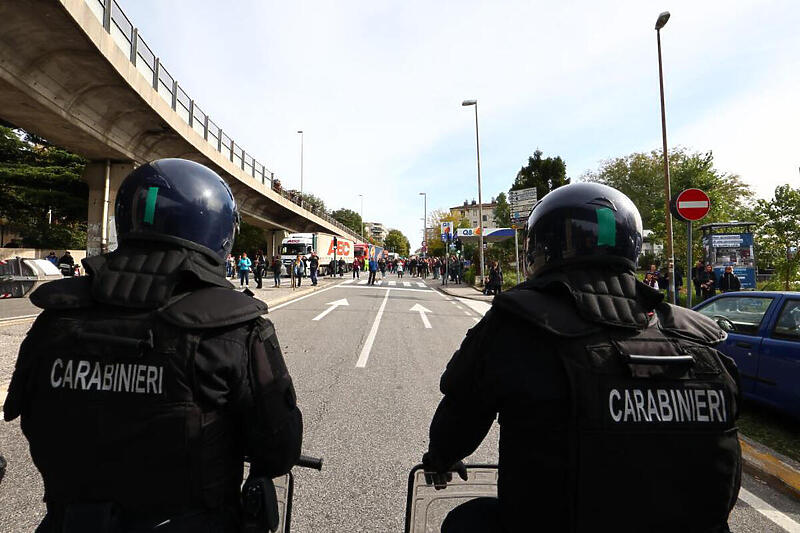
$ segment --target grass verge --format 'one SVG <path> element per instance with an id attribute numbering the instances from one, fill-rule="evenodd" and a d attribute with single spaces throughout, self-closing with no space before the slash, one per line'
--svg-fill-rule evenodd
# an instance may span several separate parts
<path id="1" fill-rule="evenodd" d="M 741 433 L 800 463 L 800 424 L 797 420 L 767 407 L 745 401 L 738 422 Z"/>

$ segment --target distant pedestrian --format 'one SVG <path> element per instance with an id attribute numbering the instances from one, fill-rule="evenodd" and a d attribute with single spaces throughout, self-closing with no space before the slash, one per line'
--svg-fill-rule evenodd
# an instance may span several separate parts
<path id="1" fill-rule="evenodd" d="M 382 256 L 378 261 L 378 268 L 381 273 L 382 277 L 382 279 L 385 278 L 386 268 L 386 262 L 385 260 Z"/>
<path id="2" fill-rule="evenodd" d="M 46 256 L 46 259 L 53 264 L 53 265 L 58 266 L 58 258 L 55 253 L 54 251 L 51 251 L 49 255 Z"/>
<path id="3" fill-rule="evenodd" d="M 495 295 L 500 294 L 502 289 L 503 277 L 502 271 L 499 265 L 498 261 L 493 261 L 489 273 L 489 281 L 487 287 L 486 293 Z"/>
<path id="4" fill-rule="evenodd" d="M 337 264 L 336 260 L 332 258 L 328 266 L 328 273 L 330 277 L 335 277 L 337 273 Z"/>
<path id="5" fill-rule="evenodd" d="M 309 261 L 310 275 L 312 286 L 316 286 L 318 282 L 317 281 L 317 273 L 319 266 L 319 259 L 316 253 L 313 251 L 311 257 Z"/>
<path id="6" fill-rule="evenodd" d="M 67 249 L 58 261 L 58 266 L 61 271 L 62 275 L 67 276 L 75 276 L 74 267 L 75 263 L 74 259 L 71 254 Z"/>
<path id="7" fill-rule="evenodd" d="M 377 271 L 378 269 L 377 261 L 370 257 L 369 264 L 369 268 L 368 285 L 374 285 Z"/>
<path id="8" fill-rule="evenodd" d="M 260 257 L 257 255 L 253 268 L 253 274 L 257 290 L 262 288 L 263 275 L 264 276 L 266 270 L 263 256 Z"/>
<path id="9" fill-rule="evenodd" d="M 346 263 L 344 259 L 339 259 L 338 264 L 338 269 L 339 277 L 343 277 L 346 266 Z"/>
<path id="10" fill-rule="evenodd" d="M 692 280 L 695 291 L 696 300 L 701 301 L 702 296 L 701 279 L 702 275 L 703 276 L 705 269 L 703 261 L 698 260 L 695 264 L 693 271 L 693 278 Z"/>
<path id="11" fill-rule="evenodd" d="M 404 263 L 401 259 L 401 261 L 398 261 L 396 267 L 396 271 L 398 278 L 402 278 L 404 273 Z"/>
<path id="12" fill-rule="evenodd" d="M 731 265 L 725 267 L 725 271 L 719 282 L 719 288 L 722 293 L 728 292 L 739 291 L 741 288 L 741 283 L 739 279 L 733 272 L 733 269 Z"/>
<path id="13" fill-rule="evenodd" d="M 353 279 L 360 278 L 359 272 L 362 268 L 361 263 L 361 258 L 357 257 L 355 257 L 353 263 L 353 270 L 352 275 Z"/>
<path id="14" fill-rule="evenodd" d="M 252 264 L 251 260 L 247 257 L 247 253 L 243 252 L 240 259 L 238 263 L 240 284 L 240 287 L 245 286 L 249 286 L 249 274 Z"/>
<path id="15" fill-rule="evenodd" d="M 301 286 L 301 282 L 303 275 L 304 266 L 303 261 L 303 255 L 298 254 L 293 264 L 293 268 L 292 273 L 293 275 L 292 288 L 298 288 Z"/>
<path id="16" fill-rule="evenodd" d="M 271 267 L 273 275 L 274 281 L 274 287 L 280 287 L 281 283 L 281 273 L 282 265 L 280 256 L 276 255 L 272 261 Z"/>
<path id="17" fill-rule="evenodd" d="M 226 261 L 226 265 L 227 277 L 233 278 L 235 274 L 235 260 L 232 254 L 228 254 Z"/>
<path id="18" fill-rule="evenodd" d="M 712 265 L 708 264 L 700 279 L 701 284 L 702 296 L 704 300 L 709 298 L 715 295 L 717 282 L 716 278 L 714 274 Z"/>

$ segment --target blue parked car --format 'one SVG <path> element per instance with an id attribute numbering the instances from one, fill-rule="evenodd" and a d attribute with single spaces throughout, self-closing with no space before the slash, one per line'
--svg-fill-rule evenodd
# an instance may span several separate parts
<path id="1" fill-rule="evenodd" d="M 743 394 L 746 398 L 770 406 L 800 419 L 800 292 L 747 292 L 724 293 L 709 299 L 694 307 L 693 309 L 716 320 L 728 333 L 728 337 L 717 349 L 735 360 L 741 377 Z"/>

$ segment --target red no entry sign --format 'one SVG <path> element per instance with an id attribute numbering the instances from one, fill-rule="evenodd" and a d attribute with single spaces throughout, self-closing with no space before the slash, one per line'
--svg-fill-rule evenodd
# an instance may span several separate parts
<path id="1" fill-rule="evenodd" d="M 683 191 L 676 196 L 674 202 L 674 210 L 681 219 L 692 221 L 696 221 L 701 219 L 706 216 L 710 209 L 710 200 L 707 194 L 699 189 L 691 188 Z"/>

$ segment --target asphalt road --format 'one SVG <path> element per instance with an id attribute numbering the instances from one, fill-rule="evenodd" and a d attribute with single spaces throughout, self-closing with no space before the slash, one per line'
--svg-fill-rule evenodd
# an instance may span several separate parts
<path id="1" fill-rule="evenodd" d="M 322 472 L 297 469 L 292 521 L 294 532 L 345 531 L 382 532 L 403 531 L 407 474 L 426 448 L 428 424 L 440 398 L 438 378 L 468 328 L 474 325 L 489 307 L 486 303 L 447 296 L 432 289 L 437 282 L 387 276 L 380 286 L 370 287 L 349 281 L 271 308 L 270 316 L 274 321 L 285 357 L 293 377 L 305 422 L 304 449 L 307 454 L 324 457 L 325 466 Z M 9 459 L 9 471 L 0 490 L 0 531 L 31 531 L 42 515 L 41 480 L 32 464 L 17 422 L 0 424 L 0 451 Z M 800 505 L 749 476 L 745 476 L 739 501 L 730 518 L 734 532 L 800 531 Z M 29 324 L 0 326 L 0 398 L 8 383 L 16 352 Z M 468 462 L 497 462 L 497 426 Z M 0 316 L 10 316 L 2 311 L 5 302 L 0 302 Z M 530 518 L 535 529 L 536 516 Z"/>

